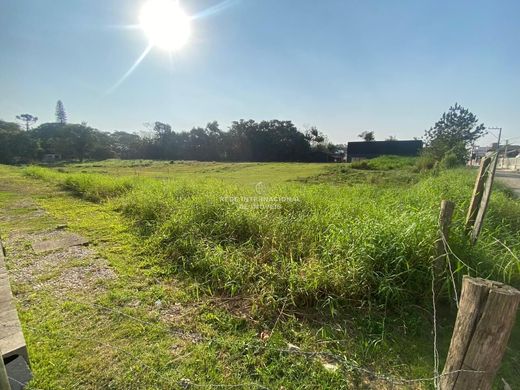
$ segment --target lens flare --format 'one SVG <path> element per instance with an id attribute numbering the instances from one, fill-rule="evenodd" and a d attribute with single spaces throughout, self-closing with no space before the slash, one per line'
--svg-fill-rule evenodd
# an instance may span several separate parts
<path id="1" fill-rule="evenodd" d="M 140 12 L 139 19 L 140 26 L 148 38 L 151 45 L 167 51 L 176 51 L 183 47 L 187 42 L 191 34 L 190 18 L 185 13 L 176 1 L 170 0 L 149 0 L 143 6 Z"/>

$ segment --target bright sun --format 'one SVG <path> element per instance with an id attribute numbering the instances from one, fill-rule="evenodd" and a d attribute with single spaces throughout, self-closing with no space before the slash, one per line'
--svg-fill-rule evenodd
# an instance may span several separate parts
<path id="1" fill-rule="evenodd" d="M 139 18 L 140 26 L 148 37 L 150 44 L 167 51 L 174 51 L 179 49 L 186 44 L 191 32 L 190 23 L 190 19 L 180 7 L 177 1 L 173 0 L 148 0 L 143 6 L 140 12 Z"/>

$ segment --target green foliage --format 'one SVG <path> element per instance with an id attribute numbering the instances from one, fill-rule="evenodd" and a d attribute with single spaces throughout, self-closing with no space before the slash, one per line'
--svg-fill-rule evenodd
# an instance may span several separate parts
<path id="1" fill-rule="evenodd" d="M 426 152 L 428 155 L 439 161 L 450 151 L 456 155 L 457 159 L 462 162 L 467 161 L 468 155 L 468 149 L 471 144 L 486 133 L 484 124 L 478 124 L 478 118 L 467 109 L 457 104 L 449 108 L 448 112 L 444 113 L 439 121 L 436 122 L 434 126 L 425 132 Z"/>
<path id="2" fill-rule="evenodd" d="M 375 139 L 374 132 L 372 131 L 364 131 L 357 136 L 363 139 L 363 140 L 367 142 L 374 141 Z"/>
<path id="3" fill-rule="evenodd" d="M 36 156 L 37 147 L 36 143 L 30 138 L 27 132 L 21 130 L 17 123 L 1 121 L 0 119 L 0 163 L 9 164 L 14 163 L 31 161 Z"/>
<path id="4" fill-rule="evenodd" d="M 375 158 L 351 163 L 350 167 L 354 169 L 379 170 L 391 170 L 402 169 L 412 167 L 416 163 L 417 159 L 416 157 L 387 156 L 382 156 Z"/>
<path id="5" fill-rule="evenodd" d="M 56 122 L 62 124 L 66 124 L 67 122 L 67 115 L 63 104 L 61 100 L 58 100 L 56 106 L 55 114 L 56 118 Z"/>
<path id="6" fill-rule="evenodd" d="M 473 171 L 460 169 L 439 172 L 439 178 L 420 174 L 421 182 L 411 187 L 382 188 L 365 184 L 356 189 L 342 186 L 281 184 L 265 194 L 299 194 L 305 202 L 292 202 L 278 210 L 236 210 L 233 205 L 210 204 L 218 194 L 255 194 L 247 183 L 264 174 L 280 183 L 298 175 L 314 174 L 318 164 L 215 164 L 112 160 L 105 163 L 66 165 L 65 170 L 103 171 L 107 178 L 138 170 L 140 177 L 130 192 L 138 197 L 123 216 L 113 208 L 124 206 L 129 193 L 100 204 L 73 198 L 47 184 L 19 177 L 17 168 L 0 166 L 3 189 L 13 192 L 0 197 L 0 229 L 10 233 L 50 229 L 66 221 L 69 229 L 92 239 L 92 257 L 106 259 L 117 277 L 99 281 L 93 288 L 76 285 L 67 292 L 52 278 L 71 269 L 72 263 L 60 261 L 50 267 L 52 275 L 40 274 L 52 283 L 40 283 L 36 291 L 28 278 L 13 278 L 13 284 L 34 370 L 33 388 L 77 388 L 79 372 L 83 373 L 81 386 L 96 388 L 178 388 L 181 378 L 189 378 L 194 387 L 237 386 L 253 381 L 269 388 L 385 388 L 387 383 L 345 368 L 333 373 L 323 367 L 323 358 L 287 352 L 289 342 L 306 351 L 333 353 L 345 362 L 393 377 L 422 378 L 431 376 L 431 325 L 428 305 L 407 305 L 406 298 L 418 303 L 429 291 L 429 260 L 415 257 L 415 249 L 421 253 L 431 245 L 429 232 L 434 231 L 440 199 L 450 196 L 457 204 L 450 245 L 460 259 L 472 267 L 469 273 L 518 284 L 520 243 L 519 245 L 520 204 L 498 189 L 493 194 L 481 241 L 476 248 L 467 248 L 461 226 L 474 179 Z M 306 282 L 311 285 L 328 277 L 327 267 L 347 262 L 343 270 L 360 275 L 354 279 L 337 274 L 336 288 L 348 297 L 350 288 L 362 294 L 362 301 L 343 300 L 335 295 L 326 296 L 334 281 L 325 281 L 313 308 L 313 300 L 298 300 L 299 310 L 291 310 L 292 302 L 282 293 L 301 294 Z M 499 375 L 514 387 L 518 384 L 517 369 L 519 330 L 516 326 Z M 267 240 L 286 239 L 287 249 L 281 248 L 281 253 L 293 252 L 293 259 L 287 259 L 289 271 L 279 264 L 280 253 L 259 252 L 281 245 L 258 240 L 258 228 L 267 231 Z M 444 318 L 444 309 L 437 316 L 440 356 L 446 356 L 453 322 Z M 46 213 L 38 220 L 29 202 L 26 218 L 20 218 L 20 207 L 32 198 Z M 401 282 L 407 275 L 421 278 L 414 297 L 412 287 L 400 292 Z M 166 253 L 171 248 L 202 254 L 203 258 L 187 257 L 185 265 L 176 253 Z M 68 174 L 42 169 L 39 174 L 56 183 Z M 18 256 L 24 267 L 31 262 L 30 248 L 27 253 L 13 250 L 8 262 Z M 257 316 L 254 309 L 273 306 L 285 307 L 270 316 Z M 238 256 L 248 237 L 252 237 L 252 258 Z M 398 174 L 398 169 L 378 172 L 349 169 L 359 175 Z M 141 238 L 133 235 L 126 218 L 143 227 Z M 302 256 L 312 243 L 316 254 L 328 250 L 324 258 Z M 451 258 L 458 279 L 465 268 L 456 258 Z M 385 212 L 395 215 L 406 212 L 388 227 Z M 312 204 L 326 187 L 324 207 Z M 278 272 L 293 279 L 281 289 Z M 186 173 L 187 184 L 173 174 L 175 168 Z M 377 302 L 387 295 L 395 310 Z M 219 296 L 219 291 L 238 294 L 233 298 Z M 258 336 L 265 329 L 271 337 L 266 341 Z M 145 178 L 167 172 L 159 181 Z M 424 276 L 404 266 L 423 268 Z M 110 356 L 111 363 L 106 370 L 99 370 Z M 383 268 L 386 258 L 400 257 Z M 369 295 L 378 281 L 382 282 L 374 295 Z M 216 223 L 215 229 L 204 221 L 207 217 Z M 174 233 L 160 238 L 158 231 Z M 90 280 L 87 271 L 80 280 Z M 239 294 L 248 290 L 257 295 Z M 173 226 L 178 219 L 182 228 Z M 198 226 L 188 226 L 190 219 Z M 299 247 L 299 237 L 306 238 Z"/>
<path id="7" fill-rule="evenodd" d="M 439 203 L 445 196 L 465 206 L 471 192 L 473 178 L 465 169 L 425 179 L 407 191 L 364 185 L 348 188 L 334 188 L 324 185 L 301 188 L 286 186 L 273 189 L 267 196 L 278 198 L 294 198 L 298 201 L 279 203 L 280 208 L 255 208 L 254 201 L 244 200 L 256 195 L 245 190 L 208 181 L 201 183 L 147 183 L 145 187 L 137 187 L 118 202 L 120 208 L 148 238 L 148 244 L 153 253 L 160 253 L 179 269 L 193 274 L 213 290 L 222 290 L 232 295 L 240 293 L 255 294 L 267 305 L 275 305 L 281 299 L 295 306 L 322 305 L 327 301 L 366 300 L 393 305 L 421 301 L 428 296 L 430 258 L 433 254 Z M 498 270 L 518 276 L 518 265 L 511 265 L 511 254 L 493 244 L 493 249 L 470 248 L 462 232 L 462 213 L 457 219 L 451 245 L 462 260 L 482 274 Z M 501 224 L 488 223 L 491 229 L 500 228 L 506 219 L 511 227 L 516 221 L 516 213 L 504 213 Z M 520 241 L 512 229 L 506 236 L 517 251 Z M 500 201 L 519 211 L 519 204 L 500 196 Z M 482 241 L 483 246 L 492 244 L 493 240 L 484 234 Z"/>
<path id="8" fill-rule="evenodd" d="M 65 160 L 77 159 L 82 161 L 86 158 L 106 158 L 113 157 L 113 153 L 110 150 L 110 136 L 82 124 L 45 123 L 30 132 L 30 136 L 34 139 L 38 140 L 40 147 L 40 156 L 47 154 L 56 154 Z"/>
<path id="9" fill-rule="evenodd" d="M 459 156 L 453 151 L 448 151 L 444 156 L 440 162 L 440 166 L 445 169 L 449 169 L 454 168 L 461 165 L 460 156 Z"/>
<path id="10" fill-rule="evenodd" d="M 133 178 L 116 178 L 98 174 L 88 174 L 84 173 L 68 174 L 62 173 L 46 168 L 34 166 L 29 166 L 24 169 L 24 173 L 29 176 L 41 179 L 59 184 L 64 189 L 70 191 L 76 195 L 90 201 L 100 202 L 112 197 L 118 196 L 130 190 L 134 184 Z"/>
<path id="11" fill-rule="evenodd" d="M 39 145 L 38 155 L 40 159 L 46 154 L 58 155 L 60 160 L 77 160 L 81 162 L 85 159 L 98 160 L 116 157 L 133 159 L 140 158 L 158 160 L 236 161 L 281 161 L 294 162 L 298 161 L 317 162 L 328 162 L 331 155 L 338 152 L 333 144 L 326 143 L 324 135 L 314 127 L 306 135 L 299 131 L 291 121 L 274 120 L 257 122 L 253 120 L 242 120 L 233 122 L 228 132 L 221 131 L 217 122 L 209 122 L 205 128 L 196 127 L 188 131 L 175 132 L 169 124 L 155 121 L 152 135 L 145 137 L 120 131 L 110 134 L 92 128 L 84 124 L 67 124 L 62 104 L 58 102 L 56 123 L 45 123 L 26 133 L 32 142 Z M 34 156 L 22 155 L 27 161 Z M 7 144 L 7 148 L 14 145 Z"/>
<path id="12" fill-rule="evenodd" d="M 152 253 L 159 254 L 175 269 L 191 275 L 211 291 L 220 291 L 231 295 L 244 294 L 258 296 L 259 307 L 274 308 L 282 301 L 295 307 L 338 304 L 354 300 L 396 306 L 406 303 L 420 303 L 429 296 L 430 268 L 437 231 L 439 200 L 447 198 L 455 201 L 461 211 L 466 209 L 471 193 L 474 177 L 472 171 L 464 169 L 442 171 L 436 176 L 423 176 L 419 182 L 406 188 L 393 185 L 360 184 L 353 187 L 334 187 L 327 184 L 302 186 L 287 184 L 271 188 L 267 193 L 260 195 L 252 188 L 210 180 L 171 181 L 114 179 L 94 174 L 65 174 L 35 167 L 25 170 L 29 174 L 49 179 L 85 198 L 97 201 L 118 195 L 117 208 L 131 220 Z M 452 259 L 459 273 L 468 272 L 505 281 L 518 280 L 520 266 L 517 262 L 520 240 L 515 227 L 520 225 L 520 204 L 497 191 L 493 197 L 485 228 L 478 247 L 471 247 L 463 230 L 463 212 L 456 213 L 450 245 L 462 262 Z M 498 245 L 493 237 L 503 238 L 509 249 Z M 413 161 L 407 161 L 408 166 L 413 167 Z"/>
<path id="13" fill-rule="evenodd" d="M 29 131 L 31 126 L 31 125 L 35 124 L 38 120 L 38 117 L 32 115 L 27 113 L 23 114 L 21 114 L 16 116 L 17 119 L 25 123 L 26 132 L 27 131 Z"/>
<path id="14" fill-rule="evenodd" d="M 416 161 L 416 168 L 421 172 L 430 170 L 435 167 L 436 162 L 435 158 L 432 156 L 426 153 L 422 153 L 421 156 L 418 157 Z"/>

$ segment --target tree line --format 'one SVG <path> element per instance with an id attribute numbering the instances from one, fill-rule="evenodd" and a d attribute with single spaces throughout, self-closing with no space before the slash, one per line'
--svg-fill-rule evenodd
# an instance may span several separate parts
<path id="1" fill-rule="evenodd" d="M 144 136 L 123 131 L 105 132 L 90 127 L 87 123 L 75 124 L 67 123 L 67 117 L 62 102 L 58 101 L 56 109 L 56 122 L 42 124 L 36 127 L 32 127 L 38 118 L 26 113 L 16 117 L 25 123 L 23 127 L 13 122 L 0 121 L 0 163 L 26 163 L 41 160 L 50 155 L 55 156 L 59 160 L 98 160 L 110 158 L 135 159 L 222 161 L 284 161 L 321 162 L 330 161 L 339 151 L 338 147 L 328 142 L 325 136 L 314 127 L 302 133 L 291 121 L 281 120 L 258 121 L 250 120 L 234 121 L 227 131 L 223 131 L 216 121 L 208 123 L 205 127 L 195 127 L 188 131 L 174 131 L 170 125 L 158 121 L 151 125 L 151 133 Z"/>
<path id="2" fill-rule="evenodd" d="M 340 159 L 344 148 L 329 142 L 324 134 L 314 127 L 301 132 L 291 121 L 274 119 L 266 121 L 242 120 L 233 122 L 227 131 L 222 130 L 216 120 L 203 127 L 195 127 L 188 131 L 174 131 L 169 124 L 158 121 L 149 126 L 150 132 L 145 136 L 122 131 L 109 133 L 92 128 L 87 123 L 73 124 L 67 122 L 67 116 L 62 102 L 58 101 L 56 108 L 56 121 L 35 126 L 38 118 L 30 114 L 23 114 L 16 116 L 24 125 L 0 120 L 0 163 L 25 163 L 39 161 L 50 155 L 55 156 L 57 160 L 73 161 L 98 160 L 112 158 L 133 159 L 223 161 L 327 162 Z M 470 147 L 485 133 L 485 126 L 479 122 L 475 114 L 456 103 L 424 134 L 425 146 L 423 154 L 433 161 L 449 158 L 453 164 L 461 164 L 468 160 Z M 365 131 L 358 136 L 368 142 L 375 141 L 374 131 Z M 387 140 L 397 140 L 393 136 Z"/>

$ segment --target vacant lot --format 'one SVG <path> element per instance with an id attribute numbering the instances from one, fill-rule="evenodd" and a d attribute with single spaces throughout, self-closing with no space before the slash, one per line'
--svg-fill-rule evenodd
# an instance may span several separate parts
<path id="1" fill-rule="evenodd" d="M 2 207 L 0 230 L 7 243 L 9 265 L 35 373 L 34 388 L 180 388 L 190 385 L 241 385 L 245 388 L 409 388 L 432 388 L 432 381 L 406 382 L 401 379 L 432 377 L 431 261 L 437 229 L 436 224 L 440 199 L 452 199 L 457 204 L 450 242 L 456 284 L 464 273 L 488 277 L 518 286 L 520 273 L 520 202 L 499 189 L 494 193 L 482 237 L 476 248 L 469 246 L 462 228 L 475 174 L 465 169 L 419 172 L 413 160 L 385 159 L 360 166 L 341 164 L 242 164 L 134 161 L 112 161 L 71 165 L 50 169 L 1 167 L 0 200 Z M 37 235 L 50 234 L 59 224 L 67 224 L 66 230 L 88 237 L 92 244 L 79 250 L 35 256 L 28 245 Z M 439 323 L 441 357 L 445 356 L 455 311 L 450 280 L 443 286 Z M 499 376 L 518 387 L 519 334 L 517 326 Z"/>

